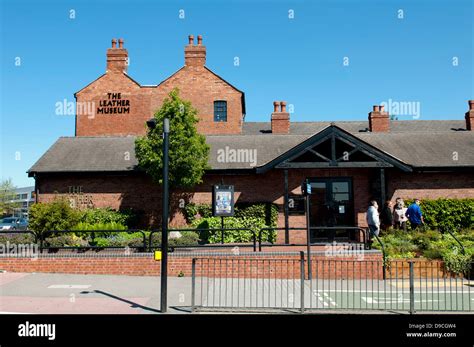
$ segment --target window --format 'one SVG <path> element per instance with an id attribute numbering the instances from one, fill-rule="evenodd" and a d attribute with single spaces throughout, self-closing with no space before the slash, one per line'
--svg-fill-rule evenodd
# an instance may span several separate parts
<path id="1" fill-rule="evenodd" d="M 214 121 L 217 122 L 226 122 L 227 120 L 227 102 L 225 101 L 214 101 Z"/>

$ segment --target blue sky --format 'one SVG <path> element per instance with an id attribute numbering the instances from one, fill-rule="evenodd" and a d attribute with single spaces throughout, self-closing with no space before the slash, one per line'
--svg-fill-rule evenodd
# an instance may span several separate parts
<path id="1" fill-rule="evenodd" d="M 467 100 L 474 98 L 473 15 L 474 6 L 471 0 L 345 1 L 79 1 L 47 1 L 1 0 L 1 69 L 0 112 L 1 179 L 12 178 L 15 185 L 20 186 L 34 184 L 24 172 L 61 136 L 72 136 L 74 132 L 74 116 L 55 115 L 55 104 L 64 99 L 74 101 L 73 94 L 105 72 L 105 53 L 112 38 L 123 37 L 130 56 L 129 75 L 142 84 L 157 84 L 182 66 L 187 34 L 202 34 L 207 48 L 207 66 L 246 94 L 247 121 L 269 121 L 273 100 L 285 100 L 294 106 L 292 121 L 342 120 L 365 120 L 372 105 L 388 100 L 420 103 L 421 119 L 462 119 L 468 107 Z M 70 10 L 75 10 L 75 18 L 70 18 Z M 239 58 L 239 66 L 234 65 L 235 56 Z M 17 57 L 21 58 L 21 65 L 16 67 Z M 344 65 L 344 57 L 349 58 L 349 65 Z M 180 19 L 180 10 L 184 10 L 184 19 Z M 291 9 L 295 18 L 289 18 Z"/>

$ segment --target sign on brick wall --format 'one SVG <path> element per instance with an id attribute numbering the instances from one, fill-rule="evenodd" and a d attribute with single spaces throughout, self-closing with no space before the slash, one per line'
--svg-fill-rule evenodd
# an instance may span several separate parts
<path id="1" fill-rule="evenodd" d="M 130 114 L 130 100 L 123 98 L 122 93 L 107 93 L 107 98 L 99 101 L 99 106 L 97 109 L 97 114 Z"/>

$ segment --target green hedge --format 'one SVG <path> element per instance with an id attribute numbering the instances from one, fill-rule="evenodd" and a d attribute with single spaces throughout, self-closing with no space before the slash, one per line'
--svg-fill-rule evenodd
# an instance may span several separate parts
<path id="1" fill-rule="evenodd" d="M 271 203 L 241 203 L 235 205 L 235 213 L 234 217 L 224 217 L 224 228 L 231 229 L 246 228 L 250 230 L 237 230 L 226 231 L 224 235 L 224 243 L 235 243 L 252 242 L 253 236 L 252 229 L 257 234 L 260 229 L 266 227 L 276 227 L 278 215 L 278 207 Z M 185 216 L 187 221 L 193 228 L 202 229 L 217 229 L 221 228 L 221 217 L 212 217 L 212 209 L 211 205 L 203 204 L 188 204 L 185 209 Z M 220 243 L 222 238 L 220 231 L 215 231 L 209 232 L 205 231 L 200 233 L 199 237 L 205 243 Z M 276 232 L 273 230 L 262 232 L 262 241 L 274 242 L 276 238 Z M 195 218 L 198 214 L 201 218 Z"/>
<path id="2" fill-rule="evenodd" d="M 234 206 L 235 218 L 255 218 L 262 219 L 267 226 L 276 226 L 278 214 L 278 208 L 275 204 L 263 202 L 265 203 L 239 203 Z M 192 224 L 198 215 L 202 218 L 207 218 L 212 217 L 212 206 L 209 204 L 197 204 L 191 203 L 186 205 L 184 213 L 188 224 Z"/>
<path id="3" fill-rule="evenodd" d="M 452 231 L 463 229 L 468 229 L 474 227 L 474 199 L 446 199 L 426 200 L 422 199 L 420 206 L 422 210 L 426 228 L 431 229 L 448 229 Z M 414 201 L 412 200 L 406 200 L 405 202 L 407 207 Z"/>
<path id="4" fill-rule="evenodd" d="M 246 218 L 226 217 L 224 220 L 224 229 L 236 229 L 245 228 L 248 230 L 226 230 L 224 234 L 224 243 L 237 243 L 252 242 L 253 236 L 252 230 L 257 234 L 260 229 L 266 227 L 266 225 L 263 219 L 255 218 Z M 199 229 L 219 229 L 221 228 L 221 217 L 209 217 L 196 220 L 192 223 L 192 227 Z M 220 230 L 216 230 L 214 231 L 202 231 L 199 235 L 201 240 L 206 243 L 220 243 L 222 239 L 221 232 Z M 273 242 L 276 236 L 274 230 L 262 232 L 262 241 L 268 241 Z"/>

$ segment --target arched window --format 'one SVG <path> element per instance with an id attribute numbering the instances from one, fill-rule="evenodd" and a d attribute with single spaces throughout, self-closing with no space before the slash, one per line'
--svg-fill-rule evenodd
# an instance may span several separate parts
<path id="1" fill-rule="evenodd" d="M 214 121 L 217 122 L 226 122 L 227 120 L 227 102 L 222 100 L 217 100 L 219 101 L 214 101 Z"/>

